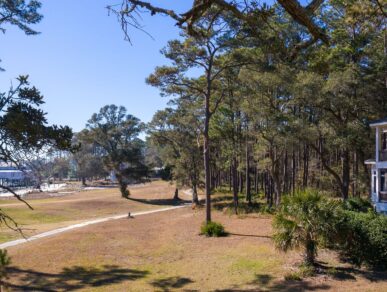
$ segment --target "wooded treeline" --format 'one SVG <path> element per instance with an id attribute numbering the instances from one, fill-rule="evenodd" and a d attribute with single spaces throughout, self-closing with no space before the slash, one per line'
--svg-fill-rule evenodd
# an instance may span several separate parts
<path id="1" fill-rule="evenodd" d="M 275 13 L 259 22 L 260 31 L 253 31 L 242 21 L 226 11 L 212 7 L 194 24 L 197 32 L 194 36 L 184 33 L 180 39 L 171 41 L 162 52 L 172 65 L 159 67 L 147 79 L 148 83 L 159 88 L 162 94 L 171 98 L 170 105 L 167 109 L 157 112 L 148 127 L 150 145 L 157 148 L 164 165 L 172 169 L 172 176 L 179 184 L 191 187 L 196 195 L 198 187 L 204 187 L 207 201 L 210 206 L 210 193 L 214 188 L 227 187 L 234 195 L 234 204 L 238 205 L 238 193 L 244 193 L 248 202 L 252 201 L 252 193 L 263 192 L 270 206 L 279 204 L 282 196 L 303 188 L 317 188 L 331 195 L 340 195 L 343 199 L 368 193 L 369 175 L 364 160 L 374 157 L 374 136 L 368 125 L 369 121 L 385 117 L 387 112 L 386 45 L 386 20 L 384 12 L 375 1 L 328 1 L 316 12 L 317 18 L 326 24 L 324 31 L 330 38 L 329 46 L 320 41 L 305 47 L 293 56 L 294 47 L 307 37 L 307 30 L 290 18 L 280 6 L 274 6 Z"/>

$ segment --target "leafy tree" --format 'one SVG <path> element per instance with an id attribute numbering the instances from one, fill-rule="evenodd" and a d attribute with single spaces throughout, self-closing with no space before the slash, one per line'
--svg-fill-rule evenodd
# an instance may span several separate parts
<path id="1" fill-rule="evenodd" d="M 42 94 L 34 87 L 30 87 L 27 76 L 20 76 L 18 79 L 18 85 L 7 92 L 0 93 L 0 138 L 2 142 L 0 146 L 0 161 L 7 163 L 11 163 L 18 165 L 22 162 L 21 160 L 25 157 L 25 153 L 37 153 L 48 148 L 54 148 L 58 150 L 72 150 L 74 149 L 71 143 L 72 135 L 72 130 L 66 126 L 47 125 L 46 115 L 39 107 L 44 103 Z M 0 186 L 1 189 L 6 187 Z"/>
<path id="2" fill-rule="evenodd" d="M 4 280 L 8 277 L 7 268 L 8 270 L 10 263 L 11 265 L 11 261 L 10 257 L 9 257 L 6 249 L 1 249 L 0 252 L 0 290 L 3 291 L 4 284 Z"/>
<path id="3" fill-rule="evenodd" d="M 25 162 L 26 153 L 29 155 L 41 152 L 48 148 L 54 148 L 60 150 L 75 150 L 71 144 L 72 136 L 72 130 L 66 126 L 47 125 L 46 115 L 39 107 L 44 103 L 43 97 L 35 87 L 31 87 L 26 76 L 21 76 L 17 79 L 18 83 L 17 87 L 12 87 L 9 91 L 0 93 L 0 162 L 11 164 L 22 167 Z M 0 215 L 0 223 L 1 223 L 12 229 L 20 231 L 19 227 L 15 221 L 1 210 Z M 0 188 L 11 192 L 16 198 L 25 203 L 31 209 L 33 208 L 10 188 L 4 185 L 0 185 Z"/>
<path id="4" fill-rule="evenodd" d="M 143 131 L 144 126 L 139 119 L 126 113 L 126 109 L 122 106 L 118 107 L 115 105 L 107 105 L 101 108 L 99 112 L 92 115 L 87 124 L 87 129 L 84 133 L 88 138 L 90 143 L 94 143 L 103 149 L 105 153 L 103 157 L 103 162 L 107 170 L 114 171 L 118 181 L 121 193 L 124 198 L 129 198 L 130 194 L 127 188 L 129 183 L 135 181 L 144 181 L 147 176 L 148 170 L 145 164 L 144 155 L 144 142 L 137 136 Z"/>
<path id="5" fill-rule="evenodd" d="M 335 227 L 337 215 L 339 211 L 339 206 L 337 202 L 324 199 L 319 193 L 308 190 L 302 192 L 298 192 L 294 195 L 285 197 L 279 213 L 276 216 L 273 223 L 275 229 L 274 240 L 277 247 L 284 251 L 295 248 L 302 247 L 304 250 L 304 260 L 306 265 L 314 265 L 319 244 L 325 241 L 327 237 L 336 232 Z"/>
<path id="6" fill-rule="evenodd" d="M 105 151 L 94 143 L 90 143 L 89 139 L 87 135 L 87 131 L 82 131 L 75 136 L 74 143 L 80 143 L 80 149 L 73 154 L 72 158 L 75 162 L 76 166 L 76 174 L 77 178 L 81 179 L 83 185 L 86 185 L 86 179 L 96 177 L 106 177 L 108 173 L 105 168 L 102 159 L 105 154 Z"/>
<path id="7" fill-rule="evenodd" d="M 162 52 L 166 57 L 172 61 L 172 66 L 157 67 L 154 73 L 149 76 L 147 80 L 148 83 L 159 88 L 163 95 L 176 96 L 193 96 L 202 101 L 203 121 L 202 133 L 203 141 L 203 152 L 205 184 L 206 208 L 206 222 L 211 221 L 211 198 L 210 165 L 210 121 L 225 96 L 225 91 L 220 78 L 221 74 L 226 70 L 230 68 L 241 66 L 241 61 L 231 57 L 226 53 L 232 44 L 234 44 L 235 30 L 224 30 L 220 25 L 219 21 L 213 19 L 213 12 L 209 12 L 206 17 L 196 24 L 195 28 L 201 32 L 200 36 L 191 37 L 185 34 L 183 41 L 176 40 L 170 41 L 168 45 Z M 197 78 L 190 77 L 190 70 L 195 68 L 200 70 L 201 76 Z"/>
<path id="8" fill-rule="evenodd" d="M 172 177 L 176 182 L 178 186 L 188 186 L 192 188 L 193 192 L 192 203 L 199 204 L 197 190 L 201 182 L 201 145 L 197 145 L 200 135 L 200 121 L 195 114 L 196 110 L 190 103 L 180 102 L 176 109 L 169 108 L 157 112 L 154 116 L 152 120 L 148 125 L 148 132 L 150 135 L 150 140 L 158 147 L 161 158 L 166 166 L 172 167 Z"/>

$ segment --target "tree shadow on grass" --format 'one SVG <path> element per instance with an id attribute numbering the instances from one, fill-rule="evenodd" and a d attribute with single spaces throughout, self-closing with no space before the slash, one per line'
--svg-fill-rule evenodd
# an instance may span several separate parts
<path id="1" fill-rule="evenodd" d="M 272 238 L 272 236 L 264 235 L 259 235 L 249 234 L 245 234 L 233 233 L 229 232 L 228 235 L 232 236 L 247 237 L 265 238 L 270 239 Z"/>
<path id="2" fill-rule="evenodd" d="M 184 286 L 193 282 L 190 278 L 178 277 L 169 277 L 167 278 L 163 278 L 156 280 L 152 281 L 150 284 L 161 291 L 166 292 L 170 291 L 170 289 L 179 289 L 184 287 Z M 189 290 L 192 291 L 194 290 Z"/>
<path id="3" fill-rule="evenodd" d="M 328 290 L 332 287 L 326 284 L 314 284 L 309 282 L 301 281 L 293 281 L 281 280 L 275 279 L 272 275 L 268 274 L 257 274 L 254 280 L 249 284 L 249 288 L 240 288 L 236 286 L 226 289 L 216 290 L 213 292 L 244 292 L 275 291 L 283 291 L 290 292 L 305 291 Z"/>
<path id="4" fill-rule="evenodd" d="M 149 273 L 148 271 L 132 269 L 121 268 L 115 265 L 105 265 L 100 268 L 75 266 L 68 268 L 64 268 L 59 274 L 40 272 L 29 269 L 22 269 L 15 267 L 9 268 L 8 275 L 12 282 L 7 282 L 6 285 L 12 289 L 19 291 L 72 291 L 84 288 L 99 287 L 107 286 L 118 283 L 135 280 L 146 277 Z M 13 282 L 17 279 L 17 285 Z"/>
<path id="5" fill-rule="evenodd" d="M 214 290 L 214 292 L 249 292 L 270 291 L 281 291 L 288 292 L 309 291 L 313 291 L 330 290 L 331 286 L 324 284 L 312 284 L 308 282 L 300 281 L 287 281 L 283 280 L 267 286 L 265 285 L 257 285 L 257 287 L 250 288 L 244 289 L 238 288 L 234 288 L 218 290 Z"/>
<path id="6" fill-rule="evenodd" d="M 272 275 L 266 274 L 257 274 L 255 280 L 253 280 L 251 284 L 259 285 L 262 286 L 266 286 L 270 283 L 271 283 L 274 278 Z"/>
<path id="7" fill-rule="evenodd" d="M 217 196 L 211 199 L 213 205 L 212 205 L 215 210 L 226 212 L 227 210 L 230 214 L 234 214 L 234 206 L 233 197 L 231 196 L 225 195 L 227 196 Z M 262 202 L 254 201 L 250 204 L 248 202 L 244 201 L 244 198 L 240 198 L 238 205 L 238 213 L 241 215 L 255 213 L 260 213 L 263 206 Z"/>
<path id="8" fill-rule="evenodd" d="M 129 197 L 128 199 L 132 201 L 139 202 L 144 204 L 166 206 L 176 206 L 183 205 L 189 203 L 191 203 L 191 201 L 180 199 L 142 199 Z"/>
<path id="9" fill-rule="evenodd" d="M 343 281 L 350 280 L 356 280 L 356 276 L 364 278 L 372 282 L 387 281 L 387 273 L 384 271 L 377 271 L 373 270 L 356 268 L 351 266 L 345 267 L 335 267 L 324 264 L 326 263 L 320 262 L 316 264 L 320 274 L 326 274 L 330 276 L 334 279 Z"/>

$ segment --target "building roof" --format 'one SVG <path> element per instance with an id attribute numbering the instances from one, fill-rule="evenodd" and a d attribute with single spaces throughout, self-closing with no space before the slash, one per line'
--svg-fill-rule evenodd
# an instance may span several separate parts
<path id="1" fill-rule="evenodd" d="M 387 117 L 385 118 L 373 121 L 369 123 L 370 127 L 384 126 L 385 124 L 387 127 Z"/>

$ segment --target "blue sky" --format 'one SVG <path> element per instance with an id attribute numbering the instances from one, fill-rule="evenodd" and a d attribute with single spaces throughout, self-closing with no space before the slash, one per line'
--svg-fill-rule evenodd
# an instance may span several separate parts
<path id="1" fill-rule="evenodd" d="M 33 27 L 42 33 L 36 36 L 27 36 L 16 28 L 8 28 L 6 34 L 0 34 L 0 50 L 1 66 L 7 71 L 0 73 L 0 91 L 6 91 L 14 78 L 21 74 L 29 74 L 31 83 L 41 91 L 45 98 L 44 109 L 47 113 L 49 123 L 68 125 L 75 131 L 81 130 L 91 115 L 104 105 L 112 103 L 125 106 L 130 113 L 147 122 L 151 119 L 155 111 L 166 107 L 167 99 L 159 96 L 158 90 L 145 84 L 145 79 L 153 70 L 156 65 L 161 65 L 167 62 L 159 52 L 168 40 L 178 37 L 178 31 L 173 21 L 165 17 L 147 15 L 142 18 L 146 29 L 154 39 L 139 31 L 131 30 L 132 45 L 125 41 L 118 22 L 114 16 L 108 16 L 106 5 L 121 2 L 117 0 L 45 0 L 41 11 L 44 16 L 43 22 Z M 174 8 L 181 10 L 189 6 L 192 1 L 166 1 L 174 4 Z M 166 2 L 161 0 L 152 2 L 158 4 Z"/>

